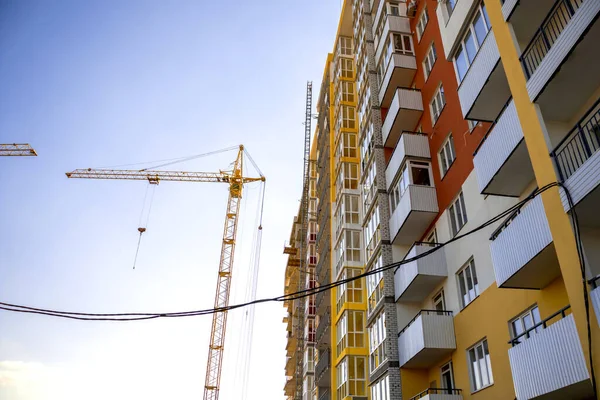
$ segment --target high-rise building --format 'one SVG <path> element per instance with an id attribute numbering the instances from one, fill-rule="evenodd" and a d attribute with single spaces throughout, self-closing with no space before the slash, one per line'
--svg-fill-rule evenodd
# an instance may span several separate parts
<path id="1" fill-rule="evenodd" d="M 374 271 L 370 275 L 316 295 L 316 339 L 314 388 L 304 399 L 375 400 L 542 399 L 595 399 L 593 372 L 600 370 L 600 213 L 596 212 L 600 197 L 600 59 L 597 55 L 599 0 L 408 0 L 345 0 L 332 53 L 328 55 L 319 98 L 319 121 L 313 141 L 317 170 L 317 286 Z M 500 215 L 522 201 L 522 206 Z"/>

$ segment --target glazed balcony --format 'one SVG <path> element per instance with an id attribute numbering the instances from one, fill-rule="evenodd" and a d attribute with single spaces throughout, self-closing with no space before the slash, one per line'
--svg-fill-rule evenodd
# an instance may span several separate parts
<path id="1" fill-rule="evenodd" d="M 448 275 L 444 247 L 428 255 L 416 260 L 400 266 L 396 269 L 394 274 L 395 300 L 398 302 L 422 302 L 442 282 L 446 279 Z M 416 242 L 406 255 L 405 259 L 410 259 L 435 249 L 436 244 Z"/>
<path id="2" fill-rule="evenodd" d="M 522 128 L 512 98 L 506 105 L 496 121 L 490 128 L 475 151 L 473 160 L 479 186 L 480 192 L 487 195 L 518 196 L 525 190 L 527 185 L 535 178 L 528 151 L 525 143 Z"/>
<path id="3" fill-rule="evenodd" d="M 451 311 L 430 310 L 421 310 L 405 328 L 400 331 L 398 338 L 399 363 L 401 368 L 429 368 L 434 366 L 444 358 L 451 354 L 456 348 L 456 342 L 453 321 L 453 316 Z"/>
<path id="4" fill-rule="evenodd" d="M 517 400 L 534 399 L 558 399 L 581 400 L 591 398 L 592 392 L 592 387 L 585 358 L 573 316 L 570 312 L 570 306 L 567 306 L 532 327 L 513 339 L 509 343 L 512 347 L 508 352 L 516 396 Z"/>
<path id="5" fill-rule="evenodd" d="M 508 217 L 500 227 L 492 234 L 490 247 L 496 280 L 498 287 L 509 288 L 536 289 L 542 289 L 560 275 L 560 270 L 552 237 L 542 201 L 541 196 L 537 196 L 522 208 Z"/>

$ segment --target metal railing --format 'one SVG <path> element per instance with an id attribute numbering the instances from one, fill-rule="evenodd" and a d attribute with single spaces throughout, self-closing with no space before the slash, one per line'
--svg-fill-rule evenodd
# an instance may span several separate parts
<path id="1" fill-rule="evenodd" d="M 330 329 L 331 322 L 331 318 L 329 313 L 325 314 L 320 320 L 316 330 L 316 342 L 320 342 L 323 335 L 328 329 Z"/>
<path id="2" fill-rule="evenodd" d="M 463 394 L 461 389 L 441 388 L 429 388 L 421 392 L 415 396 L 411 397 L 410 400 L 417 400 L 425 397 L 431 394 L 437 394 L 459 395 Z"/>
<path id="3" fill-rule="evenodd" d="M 531 77 L 558 38 L 570 21 L 577 10 L 585 0 L 557 0 L 528 45 L 523 52 L 521 57 L 521 61 L 527 80 Z"/>
<path id="4" fill-rule="evenodd" d="M 510 340 L 508 343 L 513 347 L 521 343 L 520 339 L 523 338 L 523 340 L 530 338 L 531 334 L 535 331 L 535 333 L 539 332 L 538 327 L 544 329 L 548 326 L 550 321 L 554 319 L 560 315 L 561 319 L 566 317 L 569 313 L 566 312 L 572 307 L 568 305 L 563 308 L 559 310 L 542 321 L 536 324 L 522 333 Z"/>
<path id="5" fill-rule="evenodd" d="M 550 154 L 554 158 L 558 171 L 560 180 L 564 182 L 576 171 L 595 153 L 600 149 L 600 99 L 598 99 L 585 115 L 566 136 Z"/>
<path id="6" fill-rule="evenodd" d="M 398 333 L 398 337 L 399 337 L 415 322 L 418 317 L 424 314 L 427 315 L 439 315 L 452 316 L 454 312 L 447 310 L 438 310 L 424 309 L 419 311 L 407 325 Z"/>
<path id="7" fill-rule="evenodd" d="M 330 398 L 330 392 L 328 389 L 324 389 L 322 392 L 320 388 L 319 390 L 319 395 L 318 400 L 329 400 Z"/>
<path id="8" fill-rule="evenodd" d="M 522 205 L 518 208 L 506 218 L 500 226 L 494 230 L 489 239 L 490 241 L 494 241 L 500 234 L 505 229 L 509 226 L 512 222 L 521 212 L 524 208 L 531 204 L 531 200 L 524 205 Z M 538 190 L 537 186 L 528 196 L 528 198 L 532 194 Z"/>

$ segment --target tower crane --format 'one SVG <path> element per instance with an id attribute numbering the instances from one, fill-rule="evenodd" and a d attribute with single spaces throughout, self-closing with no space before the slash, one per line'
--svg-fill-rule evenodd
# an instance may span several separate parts
<path id="1" fill-rule="evenodd" d="M 204 391 L 204 400 L 218 400 L 219 394 L 227 318 L 227 307 L 229 303 L 230 291 L 240 205 L 244 184 L 258 181 L 265 182 L 265 178 L 259 170 L 260 177 L 245 177 L 243 173 L 243 155 L 246 154 L 257 170 L 256 165 L 248 153 L 244 150 L 244 146 L 240 145 L 232 170 L 215 172 L 192 172 L 147 170 L 79 169 L 66 173 L 68 178 L 105 179 L 128 180 L 146 180 L 151 184 L 157 184 L 162 181 L 204 182 L 225 183 L 229 185 L 229 194 L 222 243 L 214 308 L 220 311 L 213 313 Z"/>
<path id="2" fill-rule="evenodd" d="M 37 154 L 33 148 L 28 144 L 0 144 L 0 156 L 37 156 Z"/>

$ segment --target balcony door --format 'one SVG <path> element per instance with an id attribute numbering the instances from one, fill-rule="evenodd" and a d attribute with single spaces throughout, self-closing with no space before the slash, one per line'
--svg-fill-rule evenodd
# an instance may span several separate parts
<path id="1" fill-rule="evenodd" d="M 452 362 L 450 362 L 441 367 L 441 388 L 446 390 L 448 394 L 453 394 L 454 384 L 453 370 L 452 366 Z"/>

